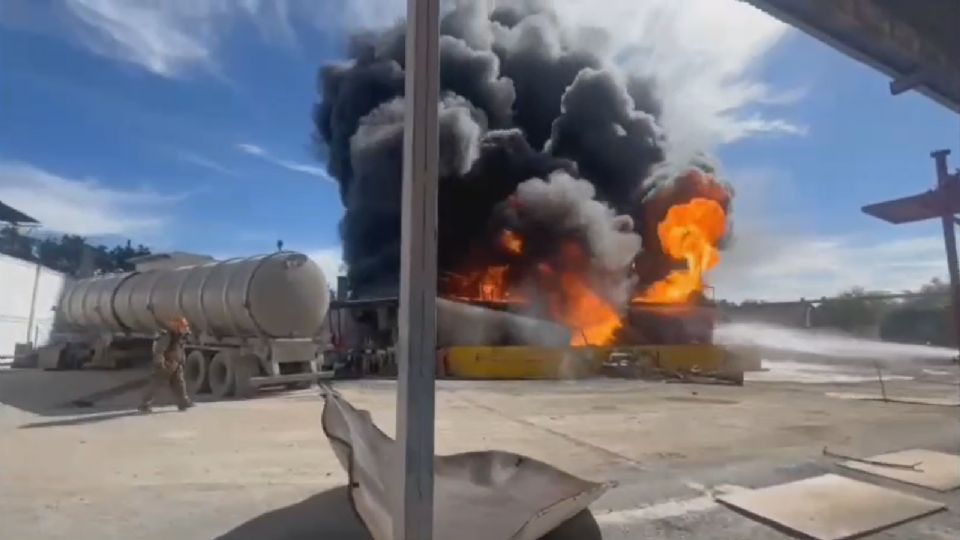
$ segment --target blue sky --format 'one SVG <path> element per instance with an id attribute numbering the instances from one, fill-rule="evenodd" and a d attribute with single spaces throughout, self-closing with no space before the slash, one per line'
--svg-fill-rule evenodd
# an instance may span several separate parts
<path id="1" fill-rule="evenodd" d="M 114 241 L 129 238 L 160 250 L 174 249 L 228 256 L 270 251 L 279 237 L 288 248 L 309 252 L 333 272 L 339 255 L 337 224 L 341 211 L 337 190 L 311 145 L 310 110 L 316 98 L 315 79 L 319 64 L 342 57 L 347 34 L 357 28 L 385 24 L 399 12 L 401 1 L 363 0 L 351 3 L 289 0 L 136 2 L 115 0 L 65 0 L 61 2 L 11 1 L 0 26 L 0 199 L 37 216 L 50 228 Z M 646 3 L 630 21 L 667 21 L 640 34 L 611 27 L 623 46 L 654 44 L 661 59 L 638 68 L 627 59 L 622 68 L 668 73 L 661 85 L 670 88 L 668 130 L 719 156 L 725 176 L 736 187 L 735 242 L 713 277 L 718 296 L 737 298 L 790 298 L 828 295 L 853 285 L 899 290 L 944 274 L 944 257 L 936 223 L 892 227 L 861 214 L 861 205 L 926 189 L 934 182 L 930 150 L 960 145 L 960 121 L 956 115 L 915 93 L 890 97 L 885 77 L 733 0 L 690 0 L 679 7 L 657 0 Z M 574 19 L 582 18 L 585 3 L 570 0 L 562 7 Z M 747 17 L 755 34 L 730 29 Z M 644 3 L 614 1 L 611 12 Z"/>

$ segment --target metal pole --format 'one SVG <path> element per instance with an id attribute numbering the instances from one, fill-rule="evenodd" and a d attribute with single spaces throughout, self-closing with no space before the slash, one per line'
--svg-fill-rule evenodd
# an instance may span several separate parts
<path id="1" fill-rule="evenodd" d="M 954 322 L 955 336 L 956 341 L 960 351 L 960 265 L 958 265 L 958 258 L 954 225 L 954 215 L 949 208 L 944 208 L 941 219 L 948 265 Z M 950 184 L 956 182 L 948 172 L 947 157 L 951 152 L 948 150 L 939 150 L 930 154 L 935 159 L 938 189 L 942 191 L 941 198 L 945 198 L 948 191 L 958 187 Z"/>
<path id="2" fill-rule="evenodd" d="M 883 377 L 882 369 L 878 361 L 874 363 L 876 370 L 881 391 L 881 397 L 884 402 L 888 401 L 885 387 L 885 383 Z"/>
<path id="3" fill-rule="evenodd" d="M 399 457 L 399 490 L 394 494 L 393 535 L 394 540 L 431 540 L 433 531 L 433 483 L 436 334 L 438 131 L 439 76 L 439 0 L 408 0 L 406 38 L 405 87 L 406 105 L 404 139 L 398 353 L 398 399 L 396 429 Z"/>
<path id="4" fill-rule="evenodd" d="M 35 321 L 35 314 L 38 289 L 41 272 L 41 265 L 36 262 L 35 272 L 28 318 L 26 334 L 26 340 L 35 347 L 36 343 L 31 339 L 33 336 L 33 328 Z"/>

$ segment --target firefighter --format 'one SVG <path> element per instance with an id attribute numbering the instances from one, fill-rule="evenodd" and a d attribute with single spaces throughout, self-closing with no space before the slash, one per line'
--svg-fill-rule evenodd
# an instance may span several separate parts
<path id="1" fill-rule="evenodd" d="M 145 391 L 139 410 L 145 413 L 151 412 L 151 403 L 158 388 L 168 384 L 173 392 L 179 410 L 184 411 L 194 405 L 187 395 L 184 378 L 184 367 L 185 358 L 184 343 L 190 331 L 189 323 L 182 317 L 169 322 L 167 328 L 161 331 L 153 343 L 152 375 Z"/>

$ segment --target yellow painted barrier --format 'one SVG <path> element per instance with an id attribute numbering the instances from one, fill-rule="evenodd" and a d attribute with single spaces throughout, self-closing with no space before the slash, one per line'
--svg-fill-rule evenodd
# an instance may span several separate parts
<path id="1" fill-rule="evenodd" d="M 755 358 L 746 352 L 712 345 L 647 345 L 646 346 L 557 348 L 513 346 L 505 347 L 454 347 L 442 350 L 438 355 L 438 372 L 442 376 L 466 379 L 559 379 L 579 378 L 598 375 L 613 353 L 626 354 L 634 362 L 665 371 L 687 373 L 714 374 L 741 381 L 744 371 L 759 369 L 759 355 Z"/>
<path id="2" fill-rule="evenodd" d="M 576 378 L 598 374 L 603 364 L 593 350 L 585 348 L 556 348 L 513 346 L 504 347 L 453 347 L 439 351 L 439 372 L 446 377 L 469 379 L 555 379 Z"/>
<path id="3" fill-rule="evenodd" d="M 724 365 L 724 354 L 721 349 L 712 345 L 645 345 L 642 346 L 616 347 L 613 352 L 627 353 L 641 363 L 657 369 L 668 371 L 710 373 L 720 371 Z"/>

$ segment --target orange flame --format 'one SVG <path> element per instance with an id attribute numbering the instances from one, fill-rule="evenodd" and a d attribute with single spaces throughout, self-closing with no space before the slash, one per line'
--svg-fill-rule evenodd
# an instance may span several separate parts
<path id="1" fill-rule="evenodd" d="M 616 333 L 622 326 L 620 315 L 603 299 L 594 293 L 580 277 L 575 274 L 565 273 L 560 278 L 566 298 L 566 309 L 554 315 L 561 323 L 570 328 L 572 333 L 571 346 L 606 345 L 613 343 Z"/>
<path id="2" fill-rule="evenodd" d="M 523 239 L 513 231 L 508 229 L 504 229 L 501 234 L 500 241 L 501 246 L 507 251 L 515 255 L 520 255 L 523 250 Z"/>
<path id="3" fill-rule="evenodd" d="M 506 282 L 505 277 L 508 266 L 496 266 L 487 268 L 479 278 L 479 300 L 496 301 L 505 300 L 509 295 L 506 289 Z"/>
<path id="4" fill-rule="evenodd" d="M 703 274 L 718 264 L 719 258 L 717 244 L 726 231 L 726 215 L 720 204 L 713 200 L 702 198 L 694 198 L 688 203 L 672 206 L 663 220 L 658 225 L 657 230 L 664 254 L 674 259 L 686 261 L 686 269 L 672 271 L 666 278 L 655 283 L 640 295 L 634 298 L 634 302 L 681 303 L 689 301 L 692 294 L 703 289 Z"/>
<path id="5" fill-rule="evenodd" d="M 589 261 L 581 246 L 576 242 L 571 241 L 564 244 L 555 263 L 541 262 L 537 265 L 539 275 L 535 285 L 540 291 L 539 295 L 545 300 L 550 319 L 571 329 L 571 346 L 607 345 L 613 342 L 622 324 L 618 311 L 605 299 L 594 291 L 589 282 Z M 458 274 L 450 274 L 445 284 L 446 293 L 451 297 L 470 302 L 499 303 L 524 303 L 526 298 L 509 281 L 510 265 L 487 267 Z M 524 239 L 512 230 L 504 229 L 497 238 L 498 245 L 506 251 L 515 255 L 522 255 L 524 247 Z"/>
<path id="6" fill-rule="evenodd" d="M 571 346 L 606 345 L 613 343 L 617 332 L 622 326 L 620 316 L 610 303 L 595 292 L 581 273 L 568 270 L 556 272 L 547 264 L 541 263 L 539 268 L 542 279 L 541 283 L 547 290 L 551 317 L 571 330 Z M 564 245 L 562 250 L 565 265 L 576 268 L 586 263 L 585 256 L 579 245 L 571 242 Z"/>

